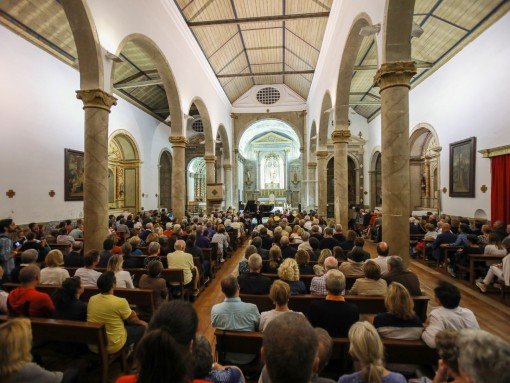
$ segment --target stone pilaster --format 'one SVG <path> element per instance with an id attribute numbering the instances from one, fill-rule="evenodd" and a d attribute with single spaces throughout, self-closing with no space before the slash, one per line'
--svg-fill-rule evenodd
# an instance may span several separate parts
<path id="1" fill-rule="evenodd" d="M 174 217 L 178 220 L 182 219 L 185 215 L 186 199 L 186 187 L 185 156 L 185 150 L 188 140 L 183 136 L 170 136 L 169 140 L 172 146 L 173 155 L 172 158 L 172 208 L 174 213 Z"/>
<path id="2" fill-rule="evenodd" d="M 410 209 L 409 128 L 409 98 L 410 80 L 416 73 L 416 67 L 414 62 L 391 62 L 382 64 L 374 79 L 374 84 L 380 88 L 381 102 L 382 189 L 382 199 L 383 217 L 382 230 L 383 240 L 389 244 L 391 254 L 400 255 L 408 264 L 409 260 L 409 226 L 408 221 Z"/>
<path id="3" fill-rule="evenodd" d="M 308 203 L 309 207 L 313 207 L 314 208 L 317 203 L 316 198 L 316 191 L 317 187 L 316 182 L 316 177 L 317 163 L 315 162 L 308 162 L 307 166 L 308 168 L 308 197 L 309 195 Z"/>
<path id="4" fill-rule="evenodd" d="M 225 194 L 224 196 L 225 200 L 225 208 L 228 209 L 229 207 L 233 207 L 232 204 L 232 165 L 228 163 L 224 163 L 226 164 L 223 164 L 224 174 L 224 184 Z"/>
<path id="5" fill-rule="evenodd" d="M 234 149 L 233 152 L 234 152 L 233 161 L 233 181 L 232 200 L 233 206 L 236 210 L 237 212 L 239 205 L 239 178 L 238 171 L 239 173 L 238 164 L 239 163 L 238 158 L 239 154 L 238 153 L 238 149 Z"/>
<path id="6" fill-rule="evenodd" d="M 102 249 L 102 244 L 108 233 L 108 129 L 109 115 L 111 107 L 116 104 L 116 98 L 100 89 L 76 90 L 77 98 L 82 100 L 85 113 L 84 136 L 84 179 L 83 183 L 84 193 L 84 205 L 83 203 L 85 232 L 86 239 L 85 244 L 85 251 Z"/>
<path id="7" fill-rule="evenodd" d="M 317 171 L 318 193 L 318 212 L 320 216 L 326 218 L 327 216 L 327 159 L 328 153 L 326 150 L 316 151 L 317 163 Z"/>
<path id="8" fill-rule="evenodd" d="M 348 146 L 348 142 L 351 135 L 350 131 L 346 129 L 334 130 L 332 134 L 332 139 L 334 143 L 334 201 L 335 221 L 341 224 L 346 229 L 348 225 L 348 166 L 347 156 Z"/>
<path id="9" fill-rule="evenodd" d="M 215 171 L 216 169 L 216 157 L 213 155 L 207 154 L 204 156 L 204 160 L 206 164 L 206 185 L 216 183 Z M 207 203 L 207 211 L 208 213 L 212 212 L 213 208 L 213 204 L 207 199 L 206 201 Z M 209 190 L 209 186 L 207 186 L 207 190 Z"/>

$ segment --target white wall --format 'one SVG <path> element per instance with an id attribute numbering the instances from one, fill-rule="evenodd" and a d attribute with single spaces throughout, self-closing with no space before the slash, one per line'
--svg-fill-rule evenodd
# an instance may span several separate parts
<path id="1" fill-rule="evenodd" d="M 75 70 L 0 25 L 0 39 L 2 46 L 0 53 L 0 133 L 2 137 L 0 143 L 0 217 L 12 217 L 20 224 L 32 221 L 46 221 L 82 217 L 83 202 L 64 202 L 64 148 L 83 150 L 83 136 L 84 114 L 81 101 L 76 99 L 75 90 L 79 89 L 79 73 Z M 158 191 L 158 162 L 161 151 L 168 146 L 169 127 L 165 125 L 120 98 L 117 106 L 113 107 L 110 115 L 109 134 L 120 129 L 126 130 L 134 137 L 141 155 L 141 191 L 149 196 L 141 199 L 141 205 L 146 209 L 157 208 L 158 199 L 154 196 Z M 11 188 L 17 193 L 11 200 L 4 193 Z M 57 194 L 52 198 L 47 194 L 52 190 Z"/>
<path id="2" fill-rule="evenodd" d="M 449 188 L 449 144 L 474 136 L 477 136 L 477 150 L 510 144 L 510 75 L 508 69 L 510 61 L 510 46 L 507 38 L 510 34 L 510 14 L 506 14 L 441 68 L 410 92 L 410 129 L 420 123 L 427 123 L 433 126 L 439 137 L 439 144 L 442 148 L 440 160 L 441 181 L 440 190 L 444 187 Z M 476 164 L 475 198 L 450 198 L 448 193 L 440 193 L 442 200 L 442 211 L 448 214 L 474 217 L 476 209 L 483 209 L 490 218 L 490 160 L 477 153 Z M 379 116 L 370 123 L 370 139 L 367 154 L 380 144 L 381 121 Z M 489 189 L 485 194 L 480 191 L 480 187 L 485 184 Z M 368 173 L 364 177 L 368 182 Z M 366 164 L 365 171 L 370 170 Z M 364 187 L 370 187 L 367 182 Z"/>

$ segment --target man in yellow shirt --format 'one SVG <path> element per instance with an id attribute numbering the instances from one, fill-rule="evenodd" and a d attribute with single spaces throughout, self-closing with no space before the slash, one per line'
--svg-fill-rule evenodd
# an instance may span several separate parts
<path id="1" fill-rule="evenodd" d="M 191 286 L 192 281 L 195 292 L 197 292 L 198 275 L 198 271 L 194 265 L 193 255 L 185 252 L 186 245 L 183 240 L 177 240 L 174 246 L 175 252 L 167 254 L 168 267 L 173 268 L 182 269 L 184 273 L 184 283 L 185 287 Z M 193 280 L 193 270 L 195 270 L 196 275 Z"/>
<path id="2" fill-rule="evenodd" d="M 87 307 L 87 321 L 94 323 L 105 324 L 108 341 L 107 351 L 111 354 L 118 352 L 126 345 L 136 344 L 144 335 L 147 323 L 139 319 L 134 311 L 132 311 L 126 299 L 117 297 L 113 295 L 116 284 L 115 274 L 111 271 L 103 273 L 98 279 L 96 283 L 101 293 L 91 297 Z M 88 346 L 92 351 L 97 353 L 98 349 L 94 346 Z M 129 324 L 125 326 L 124 321 Z"/>

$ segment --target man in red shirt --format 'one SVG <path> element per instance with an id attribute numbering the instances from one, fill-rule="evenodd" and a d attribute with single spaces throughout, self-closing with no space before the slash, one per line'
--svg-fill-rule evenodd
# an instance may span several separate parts
<path id="1" fill-rule="evenodd" d="M 19 279 L 22 286 L 10 292 L 7 302 L 8 310 L 10 315 L 15 316 L 42 317 L 52 317 L 54 309 L 54 305 L 51 299 L 47 294 L 38 291 L 34 288 L 38 285 L 40 278 L 40 270 L 38 266 L 34 265 L 29 265 L 20 270 Z"/>

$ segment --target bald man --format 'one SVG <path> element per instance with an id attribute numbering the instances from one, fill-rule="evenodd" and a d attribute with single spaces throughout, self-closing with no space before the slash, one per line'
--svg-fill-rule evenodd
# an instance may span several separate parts
<path id="1" fill-rule="evenodd" d="M 185 241 L 181 240 L 177 240 L 174 246 L 175 252 L 167 254 L 168 267 L 173 268 L 182 269 L 184 272 L 184 283 L 185 287 L 190 287 L 193 285 L 196 294 L 197 289 L 198 277 L 198 272 L 194 265 L 194 261 L 192 255 L 184 251 L 186 247 Z M 193 281 L 193 270 L 197 271 L 196 272 L 196 276 Z M 178 285 L 177 283 L 172 285 Z"/>
<path id="2" fill-rule="evenodd" d="M 387 258 L 389 254 L 389 247 L 387 243 L 385 242 L 379 242 L 377 246 L 377 252 L 378 256 L 372 260 L 379 265 L 381 269 L 381 274 L 385 274 L 388 270 L 387 262 Z"/>
<path id="3" fill-rule="evenodd" d="M 310 293 L 313 295 L 318 295 L 325 296 L 327 295 L 326 284 L 326 274 L 329 270 L 338 269 L 338 261 L 335 257 L 331 256 L 326 258 L 324 262 L 323 269 L 324 274 L 321 276 L 314 277 L 311 282 L 310 289 Z"/>

